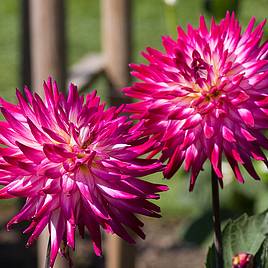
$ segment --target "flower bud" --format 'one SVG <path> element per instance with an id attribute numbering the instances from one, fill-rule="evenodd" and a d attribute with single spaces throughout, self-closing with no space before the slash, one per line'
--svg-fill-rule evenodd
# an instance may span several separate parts
<path id="1" fill-rule="evenodd" d="M 232 268 L 253 268 L 253 260 L 254 256 L 253 255 L 249 253 L 243 253 L 245 252 L 235 255 L 232 259 Z"/>

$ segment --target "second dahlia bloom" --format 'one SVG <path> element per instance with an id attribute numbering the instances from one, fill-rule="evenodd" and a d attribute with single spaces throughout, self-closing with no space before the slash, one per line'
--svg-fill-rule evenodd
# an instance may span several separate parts
<path id="1" fill-rule="evenodd" d="M 127 111 L 133 113 L 132 118 L 145 120 L 145 128 L 146 134 L 152 134 L 154 139 L 162 141 L 163 147 L 154 152 L 162 151 L 161 161 L 168 161 L 164 174 L 166 178 L 171 178 L 184 161 L 186 171 L 191 171 L 190 189 L 193 189 L 197 177 L 205 161 L 209 159 L 221 183 L 222 174 L 221 163 L 223 153 L 231 166 L 238 181 L 244 182 L 239 166 L 243 166 L 253 178 L 259 179 L 252 163 L 252 159 L 263 161 L 268 164 L 261 147 L 268 149 L 268 142 L 262 131 L 268 129 L 268 63 L 267 59 L 268 43 L 260 44 L 263 33 L 264 21 L 254 29 L 255 18 L 252 18 L 244 33 L 241 33 L 241 27 L 233 14 L 227 13 L 226 17 L 217 25 L 212 18 L 210 29 L 208 29 L 203 17 L 200 18 L 200 25 L 196 30 L 189 24 L 187 34 L 178 26 L 178 37 L 176 41 L 168 37 L 163 37 L 164 53 L 149 47 L 144 55 L 150 64 L 131 65 L 133 70 L 132 74 L 142 81 L 136 83 L 131 87 L 124 90 L 128 96 L 140 99 L 140 102 L 128 105 Z"/>
<path id="2" fill-rule="evenodd" d="M 0 198 L 26 197 L 26 203 L 19 213 L 8 223 L 8 227 L 22 221 L 29 221 L 31 225 L 24 231 L 32 234 L 27 242 L 30 246 L 48 224 L 51 237 L 51 250 L 50 263 L 52 267 L 61 244 L 68 247 L 75 248 L 75 231 L 77 226 L 82 237 L 85 228 L 89 231 L 96 255 L 101 255 L 101 237 L 100 226 L 106 231 L 115 233 L 130 243 L 134 243 L 133 239 L 125 228 L 132 230 L 144 239 L 144 234 L 141 229 L 143 223 L 136 217 L 135 213 L 159 218 L 159 207 L 146 199 L 159 199 L 157 192 L 168 190 L 166 186 L 150 183 L 137 178 L 163 169 L 161 163 L 155 160 L 146 160 L 139 157 L 153 148 L 158 144 L 142 137 L 140 129 L 142 124 L 134 125 L 124 116 L 119 116 L 121 109 L 113 107 L 105 110 L 95 92 L 86 96 L 86 101 L 79 95 L 75 86 L 71 84 L 67 99 L 58 90 L 56 84 L 49 80 L 44 85 L 45 98 L 43 102 L 37 94 L 32 95 L 26 88 L 27 103 L 19 91 L 17 91 L 18 105 L 13 105 L 1 99 L 1 111 L 7 121 L 0 122 L 0 142 L 5 147 L 0 148 L 0 183 L 5 186 L 0 190 Z"/>

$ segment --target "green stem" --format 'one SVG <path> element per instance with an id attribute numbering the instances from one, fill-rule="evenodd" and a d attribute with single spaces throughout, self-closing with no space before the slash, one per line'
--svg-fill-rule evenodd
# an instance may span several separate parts
<path id="1" fill-rule="evenodd" d="M 216 253 L 216 257 L 217 267 L 215 268 L 223 268 L 223 254 L 222 239 L 221 230 L 220 211 L 219 190 L 219 184 L 218 180 L 219 180 L 212 166 L 211 167 L 211 175 L 212 195 L 212 206 L 213 216 L 214 236 L 214 242 Z"/>

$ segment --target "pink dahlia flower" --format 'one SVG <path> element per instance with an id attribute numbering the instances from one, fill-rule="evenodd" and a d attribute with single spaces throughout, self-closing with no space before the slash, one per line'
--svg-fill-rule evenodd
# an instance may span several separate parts
<path id="1" fill-rule="evenodd" d="M 149 183 L 137 178 L 163 169 L 159 161 L 138 158 L 158 144 L 141 137 L 140 124 L 134 126 L 126 117 L 117 115 L 122 109 L 113 107 L 105 110 L 95 92 L 86 96 L 86 100 L 79 96 L 76 86 L 71 84 L 67 100 L 58 90 L 56 84 L 49 80 L 44 85 L 45 98 L 44 102 L 37 94 L 32 95 L 26 88 L 27 102 L 17 90 L 18 105 L 13 105 L 1 99 L 1 111 L 7 121 L 0 122 L 0 142 L 5 147 L 0 148 L 0 183 L 5 186 L 0 190 L 0 198 L 26 197 L 26 203 L 19 213 L 8 223 L 8 227 L 23 220 L 31 222 L 25 233 L 32 232 L 27 245 L 31 245 L 48 224 L 51 240 L 51 249 L 50 264 L 53 265 L 62 241 L 63 249 L 67 246 L 74 248 L 75 244 L 75 231 L 77 226 L 82 237 L 85 228 L 89 231 L 96 255 L 101 255 L 101 239 L 100 226 L 106 231 L 115 233 L 130 243 L 135 243 L 125 227 L 133 231 L 144 239 L 144 234 L 140 228 L 144 225 L 133 213 L 155 217 L 159 217 L 159 207 L 146 199 L 159 199 L 157 192 L 168 190 L 166 186 Z"/>
<path id="2" fill-rule="evenodd" d="M 268 63 L 267 59 L 268 43 L 260 44 L 263 33 L 264 21 L 253 30 L 255 20 L 253 17 L 243 34 L 234 14 L 227 13 L 226 17 L 217 25 L 212 18 L 210 29 L 208 29 L 203 17 L 200 18 L 200 25 L 196 30 L 189 24 L 187 34 L 178 26 L 178 37 L 176 41 L 168 37 L 163 37 L 164 53 L 149 47 L 143 55 L 149 62 L 149 64 L 131 65 L 133 70 L 132 74 L 142 81 L 135 83 L 132 87 L 124 89 L 126 95 L 140 99 L 140 102 L 128 105 L 127 111 L 133 113 L 132 118 L 145 120 L 146 134 L 152 134 L 156 140 L 161 140 L 163 147 L 154 152 L 162 151 L 161 161 L 169 160 L 163 175 L 167 178 L 171 178 L 184 161 L 186 171 L 191 171 L 190 190 L 192 190 L 197 177 L 205 161 L 209 159 L 215 172 L 222 182 L 221 160 L 223 153 L 232 167 L 238 182 L 244 182 L 239 166 L 243 166 L 253 178 L 259 179 L 252 164 L 252 159 L 264 161 L 267 165 L 267 160 L 260 147 L 268 149 L 268 141 L 261 132 L 268 128 Z"/>

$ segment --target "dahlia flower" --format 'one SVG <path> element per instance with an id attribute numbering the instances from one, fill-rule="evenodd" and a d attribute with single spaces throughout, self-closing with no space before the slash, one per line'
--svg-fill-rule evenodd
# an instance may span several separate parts
<path id="1" fill-rule="evenodd" d="M 217 25 L 212 18 L 210 29 L 205 24 L 204 17 L 200 16 L 200 25 L 195 30 L 190 24 L 186 33 L 178 26 L 178 40 L 173 40 L 169 37 L 163 37 L 164 53 L 149 47 L 143 55 L 150 64 L 132 64 L 132 75 L 143 81 L 135 83 L 131 87 L 124 89 L 126 95 L 139 99 L 138 103 L 128 104 L 127 111 L 133 113 L 132 118 L 145 120 L 145 133 L 153 135 L 154 139 L 162 141 L 162 148 L 156 149 L 154 153 L 162 151 L 161 160 L 168 162 L 163 175 L 170 179 L 183 163 L 185 163 L 185 171 L 191 171 L 190 190 L 193 189 L 196 179 L 205 161 L 209 160 L 222 185 L 222 174 L 221 166 L 222 158 L 224 154 L 232 168 L 236 178 L 240 182 L 245 182 L 239 167 L 243 166 L 253 178 L 259 179 L 252 163 L 253 159 L 263 161 L 267 164 L 267 160 L 261 148 L 268 149 L 268 142 L 262 131 L 268 129 L 268 63 L 267 59 L 268 43 L 260 44 L 263 33 L 264 22 L 260 23 L 254 30 L 255 19 L 253 17 L 242 34 L 241 27 L 234 14 L 227 13 L 225 18 Z"/>
<path id="2" fill-rule="evenodd" d="M 17 91 L 18 104 L 14 105 L 1 99 L 1 111 L 6 120 L 0 123 L 0 139 L 2 146 L 0 150 L 0 183 L 5 186 L 0 190 L 0 199 L 19 197 L 27 198 L 24 206 L 21 210 L 8 224 L 8 228 L 22 221 L 30 221 L 29 227 L 23 232 L 32 233 L 26 245 L 30 245 L 48 225 L 51 239 L 51 250 L 50 263 L 52 267 L 61 244 L 64 252 L 66 246 L 74 248 L 75 244 L 75 231 L 77 226 L 82 237 L 85 228 L 89 231 L 96 255 L 101 255 L 101 238 L 100 227 L 109 232 L 115 233 L 130 243 L 134 243 L 133 239 L 126 229 L 134 231 L 143 239 L 144 235 L 141 229 L 143 223 L 136 217 L 135 213 L 153 217 L 159 217 L 159 207 L 146 199 L 159 199 L 159 192 L 167 190 L 166 186 L 151 183 L 137 178 L 154 172 L 161 171 L 163 165 L 158 161 L 139 158 L 158 144 L 141 136 L 142 123 L 134 126 L 125 116 L 118 116 L 122 108 L 112 107 L 104 111 L 104 106 L 94 92 L 86 96 L 85 103 L 82 96 L 78 95 L 77 88 L 71 83 L 67 99 L 58 91 L 56 83 L 49 79 L 44 85 L 45 98 L 43 102 L 37 94 L 32 95 L 26 87 L 25 92 L 27 100 Z"/>

